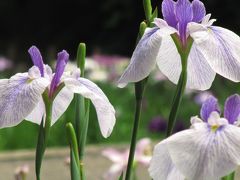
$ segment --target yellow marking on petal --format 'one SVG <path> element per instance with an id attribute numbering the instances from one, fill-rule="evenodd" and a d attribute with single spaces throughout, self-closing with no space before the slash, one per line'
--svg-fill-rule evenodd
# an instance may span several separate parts
<path id="1" fill-rule="evenodd" d="M 27 80 L 27 84 L 29 84 L 35 79 L 30 78 Z"/>
<path id="2" fill-rule="evenodd" d="M 214 132 L 216 132 L 220 126 L 218 125 L 213 125 L 212 127 L 211 125 L 211 130 Z"/>

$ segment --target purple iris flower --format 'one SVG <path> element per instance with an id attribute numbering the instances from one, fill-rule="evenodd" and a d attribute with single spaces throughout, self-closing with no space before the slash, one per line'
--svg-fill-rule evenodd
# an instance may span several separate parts
<path id="1" fill-rule="evenodd" d="M 53 125 L 67 109 L 73 98 L 74 93 L 82 94 L 80 95 L 91 100 L 96 109 L 97 114 L 101 131 L 103 136 L 107 137 L 110 135 L 115 124 L 115 110 L 101 89 L 94 83 L 84 78 L 80 78 L 80 69 L 77 68 L 74 72 L 68 72 L 64 71 L 66 65 L 68 61 L 69 55 L 65 50 L 58 53 L 57 61 L 55 71 L 53 74 L 50 67 L 44 63 L 40 52 L 37 47 L 33 46 L 28 51 L 32 59 L 34 65 L 28 72 L 16 74 L 9 79 L 0 79 L 0 128 L 15 126 L 25 119 L 35 123 L 40 124 L 43 118 L 45 118 L 45 105 L 43 99 L 44 92 L 48 92 L 48 98 L 53 101 L 52 114 L 52 123 Z"/>
<path id="2" fill-rule="evenodd" d="M 200 113 L 201 119 L 196 116 L 191 118 L 191 128 L 177 133 L 162 141 L 154 147 L 154 151 L 149 170 L 151 177 L 155 180 L 171 179 L 186 180 L 184 179 L 193 180 L 201 180 L 205 179 L 218 180 L 236 170 L 240 163 L 240 130 L 239 126 L 240 110 L 240 96 L 236 94 L 231 96 L 226 100 L 225 104 L 223 117 L 220 117 L 220 109 L 216 98 L 212 96 L 207 99 L 203 104 Z"/>
<path id="3" fill-rule="evenodd" d="M 147 77 L 157 64 L 160 71 L 171 81 L 177 85 L 182 69 L 181 57 L 172 38 L 173 36 L 178 38 L 181 43 L 180 45 L 183 51 L 191 40 L 193 43 L 191 47 L 187 62 L 187 82 L 186 87 L 191 89 L 202 90 L 209 89 L 217 73 L 230 80 L 236 82 L 240 82 L 240 37 L 236 34 L 229 30 L 218 26 L 212 26 L 216 19 L 210 19 L 211 14 L 206 14 L 205 6 L 200 0 L 194 0 L 191 2 L 188 0 L 180 0 L 176 1 L 170 0 L 163 0 L 162 5 L 162 11 L 163 19 L 157 18 L 154 21 L 155 26 L 151 28 L 147 28 L 143 36 L 140 40 L 134 51 L 129 65 L 122 75 L 119 81 L 119 87 L 123 87 L 132 82 L 137 82 Z"/>

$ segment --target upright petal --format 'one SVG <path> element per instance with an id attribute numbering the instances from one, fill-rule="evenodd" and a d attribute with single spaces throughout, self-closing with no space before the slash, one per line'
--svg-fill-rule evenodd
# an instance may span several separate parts
<path id="1" fill-rule="evenodd" d="M 97 85 L 90 81 L 86 79 L 82 78 L 75 79 L 73 78 L 67 78 L 63 80 L 65 84 L 68 89 L 75 93 L 78 93 L 85 97 L 90 99 L 94 105 L 95 106 L 102 135 L 106 138 L 110 135 L 112 131 L 115 124 L 116 119 L 115 118 L 115 111 L 113 107 L 105 95 L 102 91 Z"/>
<path id="2" fill-rule="evenodd" d="M 204 5 L 201 1 L 197 0 L 194 0 L 192 3 L 193 16 L 193 20 L 191 21 L 197 22 L 201 22 L 205 16 L 206 14 L 206 10 Z"/>
<path id="3" fill-rule="evenodd" d="M 1 80 L 0 87 L 0 127 L 8 127 L 15 126 L 23 120 L 30 114 L 41 99 L 41 95 L 49 84 L 49 81 L 44 78 L 42 78 L 38 69 L 35 65 L 33 68 L 29 70 L 29 73 L 20 73 L 13 76 L 7 81 L 5 80 Z M 39 77 L 29 78 L 29 74 L 34 74 L 33 71 L 36 71 L 35 76 L 38 71 Z"/>
<path id="4" fill-rule="evenodd" d="M 52 95 L 59 83 L 62 75 L 63 75 L 64 70 L 66 65 L 69 58 L 69 54 L 64 50 L 59 53 L 58 54 L 57 62 L 55 72 L 55 74 L 52 80 L 50 88 L 50 95 Z"/>
<path id="5" fill-rule="evenodd" d="M 227 125 L 220 129 L 216 131 L 211 131 L 206 123 L 196 123 L 194 128 L 180 132 L 170 137 L 167 141 L 167 145 L 171 159 L 174 164 L 179 171 L 189 180 L 202 180 L 207 178 L 209 180 L 217 180 L 226 175 L 232 172 L 236 169 L 240 162 L 240 128 L 232 125 Z"/>
<path id="6" fill-rule="evenodd" d="M 172 0 L 163 0 L 162 5 L 162 12 L 164 20 L 168 23 L 168 25 L 172 27 L 177 28 L 177 23 L 178 23 L 176 19 L 175 13 L 175 9 L 176 3 Z"/>
<path id="7" fill-rule="evenodd" d="M 228 120 L 230 124 L 234 124 L 234 122 L 238 120 L 240 113 L 240 96 L 237 94 L 231 96 L 226 100 L 225 104 L 224 113 L 224 117 Z"/>
<path id="8" fill-rule="evenodd" d="M 149 170 L 150 176 L 155 180 L 185 180 L 185 177 L 178 171 L 173 163 L 168 151 L 167 146 L 167 144 L 166 139 L 155 146 L 152 159 L 151 160 Z"/>
<path id="9" fill-rule="evenodd" d="M 192 6 L 189 0 L 178 0 L 176 4 L 176 17 L 178 21 L 178 27 L 180 36 L 183 43 L 184 45 L 186 42 L 186 32 L 187 24 L 192 21 L 193 15 L 193 11 Z"/>
<path id="10" fill-rule="evenodd" d="M 220 27 L 212 26 L 208 31 L 208 39 L 205 41 L 200 41 L 197 45 L 198 48 L 202 53 L 214 71 L 226 78 L 227 78 L 235 82 L 239 82 L 240 80 L 240 45 L 239 47 L 240 42 L 240 38 L 236 34 L 229 30 Z M 196 36 L 197 32 L 195 32 Z"/>
<path id="11" fill-rule="evenodd" d="M 208 121 L 208 117 L 209 118 L 211 113 L 215 111 L 218 112 L 220 112 L 218 104 L 218 100 L 215 97 L 211 96 L 202 104 L 202 105 L 200 113 L 202 119 L 206 122 Z"/>
<path id="12" fill-rule="evenodd" d="M 28 51 L 35 66 L 38 67 L 42 77 L 44 77 L 44 67 L 43 60 L 41 54 L 39 50 L 36 46 L 32 46 Z"/>
<path id="13" fill-rule="evenodd" d="M 199 90 L 204 90 L 209 89 L 215 77 L 215 73 L 211 68 L 202 54 L 195 45 L 194 43 L 193 45 L 188 59 L 187 74 L 187 88 Z M 182 70 L 182 68 L 180 56 L 173 41 L 171 37 L 164 37 L 162 41 L 162 45 L 159 52 L 157 59 L 157 64 L 162 73 L 167 76 L 167 78 L 175 84 L 177 84 Z"/>

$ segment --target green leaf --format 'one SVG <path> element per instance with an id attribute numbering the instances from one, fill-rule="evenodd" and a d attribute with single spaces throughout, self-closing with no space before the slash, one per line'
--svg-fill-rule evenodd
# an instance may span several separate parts
<path id="1" fill-rule="evenodd" d="M 122 171 L 121 175 L 118 180 L 123 180 L 124 171 L 123 173 Z"/>
<path id="2" fill-rule="evenodd" d="M 81 77 L 84 77 L 85 61 L 86 53 L 86 47 L 85 43 L 80 43 L 78 47 L 77 54 L 77 66 L 80 68 L 81 72 Z"/>
<path id="3" fill-rule="evenodd" d="M 43 156 L 46 146 L 45 142 L 44 131 L 43 122 L 44 120 L 42 119 L 39 130 L 38 140 L 37 145 L 36 152 L 35 169 L 37 180 L 40 180 L 40 175 L 42 160 Z"/>
<path id="4" fill-rule="evenodd" d="M 157 6 L 151 16 L 150 21 L 151 25 L 150 23 L 150 27 L 153 27 L 155 25 L 151 22 L 155 21 L 153 20 L 158 17 L 158 9 Z"/>
<path id="5" fill-rule="evenodd" d="M 80 180 L 80 175 L 79 168 L 77 164 L 78 161 L 75 157 L 73 149 L 71 149 L 70 152 L 70 159 L 71 161 L 70 166 L 71 176 L 71 180 Z"/>

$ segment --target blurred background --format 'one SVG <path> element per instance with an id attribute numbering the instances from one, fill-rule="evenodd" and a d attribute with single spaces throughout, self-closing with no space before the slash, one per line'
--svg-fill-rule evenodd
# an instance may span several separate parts
<path id="1" fill-rule="evenodd" d="M 31 60 L 27 52 L 28 48 L 32 45 L 36 45 L 42 52 L 45 62 L 54 66 L 54 60 L 58 51 L 65 49 L 69 52 L 71 61 L 67 68 L 71 69 L 74 65 L 74 60 L 76 56 L 76 52 L 79 42 L 85 42 L 87 45 L 87 65 L 86 69 L 88 78 L 96 82 L 105 92 L 116 109 L 117 113 L 117 121 L 114 132 L 109 139 L 103 139 L 100 134 L 94 108 L 91 109 L 91 113 L 88 139 L 87 143 L 128 143 L 130 140 L 130 134 L 132 126 L 134 107 L 134 93 L 132 84 L 123 89 L 116 88 L 116 82 L 119 77 L 128 63 L 130 57 L 135 45 L 139 24 L 143 20 L 144 16 L 141 0 L 68 0 L 58 1 L 54 0 L 50 1 L 43 0 L 39 1 L 27 0 L 6 0 L 0 2 L 0 78 L 7 78 L 16 73 L 26 71 L 32 64 Z M 151 76 L 146 92 L 143 107 L 143 111 L 139 133 L 139 137 L 150 137 L 157 140 L 163 136 L 166 128 L 166 123 L 175 89 L 175 85 L 166 80 L 167 79 L 156 70 Z M 199 114 L 200 103 L 210 94 L 212 94 L 219 98 L 221 104 L 227 96 L 240 91 L 240 86 L 217 76 L 216 80 L 213 85 L 210 91 L 206 93 L 191 91 L 186 92 L 175 131 L 181 130 L 189 127 L 189 120 L 191 116 Z M 25 121 L 15 127 L 0 130 L 0 150 L 31 149 L 35 148 L 38 131 L 38 126 Z M 212 13 L 212 17 L 217 19 L 216 25 L 228 28 L 239 34 L 240 32 L 240 25 L 239 0 L 203 0 L 206 6 L 207 13 Z M 56 124 L 52 128 L 49 146 L 55 147 L 66 146 L 67 142 L 64 129 L 66 121 L 74 120 L 74 101 L 66 112 Z M 159 10 L 161 6 L 161 1 L 153 0 L 153 7 L 158 6 Z"/>

